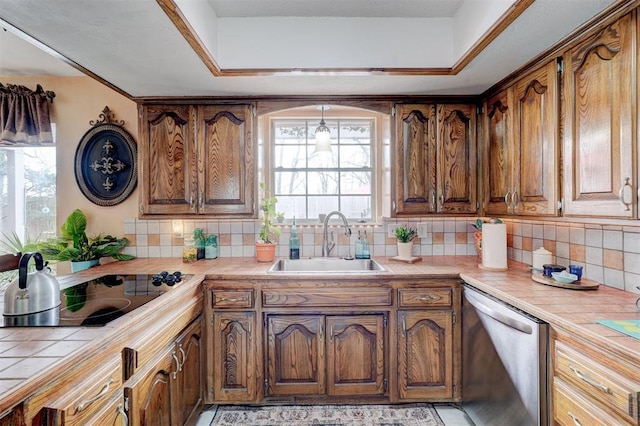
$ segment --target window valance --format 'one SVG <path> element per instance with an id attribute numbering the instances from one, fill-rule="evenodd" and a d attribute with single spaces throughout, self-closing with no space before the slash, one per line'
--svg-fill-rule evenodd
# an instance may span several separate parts
<path id="1" fill-rule="evenodd" d="M 51 128 L 48 100 L 53 100 L 55 93 L 50 91 L 45 91 L 39 83 L 35 92 L 24 86 L 8 84 L 6 86 L 0 83 L 0 145 L 40 145 L 53 143 Z"/>

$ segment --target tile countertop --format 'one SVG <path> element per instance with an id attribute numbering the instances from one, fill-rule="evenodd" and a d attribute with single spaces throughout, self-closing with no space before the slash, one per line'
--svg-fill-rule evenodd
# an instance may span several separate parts
<path id="1" fill-rule="evenodd" d="M 460 277 L 466 282 L 554 325 L 560 326 L 586 338 L 595 340 L 621 358 L 637 363 L 640 359 L 640 341 L 596 323 L 599 319 L 640 320 L 640 313 L 635 306 L 636 294 L 603 286 L 594 291 L 581 291 L 552 287 L 534 282 L 526 265 L 509 261 L 509 270 L 505 272 L 492 272 L 479 269 L 476 256 L 432 256 L 414 264 L 407 264 L 384 258 L 376 258 L 388 271 L 369 275 L 381 279 L 400 276 L 405 278 Z M 133 317 L 145 313 L 134 311 L 113 324 L 98 328 L 74 327 L 46 328 L 0 328 L 0 412 L 27 397 L 35 388 L 30 383 L 54 378 L 57 373 L 86 354 L 87 348 L 98 348 L 120 334 Z M 299 280 L 301 275 L 266 274 L 269 264 L 258 263 L 252 258 L 225 258 L 185 264 L 178 258 L 139 258 L 131 261 L 111 263 L 74 274 L 58 278 L 62 286 L 67 286 L 106 274 L 150 274 L 165 270 L 172 272 L 179 269 L 184 274 L 194 274 L 194 279 L 189 281 L 189 286 L 196 286 L 204 279 L 256 279 Z M 153 303 L 163 303 L 163 296 L 138 309 L 153 309 Z M 363 276 L 342 274 L 341 281 Z"/>

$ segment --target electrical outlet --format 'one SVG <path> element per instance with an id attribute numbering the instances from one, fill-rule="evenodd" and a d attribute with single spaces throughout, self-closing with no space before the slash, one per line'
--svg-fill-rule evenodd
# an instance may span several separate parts
<path id="1" fill-rule="evenodd" d="M 428 233 L 428 224 L 426 223 L 419 223 L 417 229 L 419 239 L 420 238 L 426 238 Z"/>

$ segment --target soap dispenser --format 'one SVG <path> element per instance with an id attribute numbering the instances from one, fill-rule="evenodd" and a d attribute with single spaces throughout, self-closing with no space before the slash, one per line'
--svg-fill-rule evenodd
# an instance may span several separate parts
<path id="1" fill-rule="evenodd" d="M 298 238 L 297 227 L 295 221 L 295 217 L 294 217 L 291 229 L 291 233 L 289 241 L 289 259 L 299 259 L 300 257 L 299 236 Z"/>

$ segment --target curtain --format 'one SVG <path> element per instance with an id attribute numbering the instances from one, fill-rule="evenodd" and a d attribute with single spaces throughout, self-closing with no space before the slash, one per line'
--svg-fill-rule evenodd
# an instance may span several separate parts
<path id="1" fill-rule="evenodd" d="M 35 92 L 24 86 L 8 84 L 5 86 L 0 83 L 0 145 L 40 145 L 53 143 L 50 120 L 48 100 L 55 98 L 55 92 L 46 91 L 38 84 Z"/>

